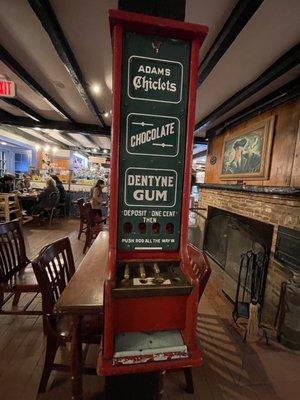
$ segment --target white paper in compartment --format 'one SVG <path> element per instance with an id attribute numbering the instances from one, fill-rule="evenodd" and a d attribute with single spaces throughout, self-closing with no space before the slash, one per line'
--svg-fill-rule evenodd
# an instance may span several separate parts
<path id="1" fill-rule="evenodd" d="M 157 283 L 153 283 L 153 278 L 151 277 L 152 278 L 148 278 L 144 279 L 148 282 L 144 283 L 142 283 L 139 281 L 143 278 L 133 278 L 133 286 L 157 286 Z M 162 284 L 163 285 L 171 285 L 171 283 L 170 279 L 166 279 Z"/>

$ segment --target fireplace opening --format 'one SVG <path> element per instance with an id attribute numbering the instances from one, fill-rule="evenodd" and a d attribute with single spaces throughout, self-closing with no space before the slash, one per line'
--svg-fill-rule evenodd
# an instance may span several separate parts
<path id="1" fill-rule="evenodd" d="M 235 299 L 242 255 L 250 251 L 258 255 L 264 254 L 268 256 L 271 248 L 273 231 L 273 226 L 269 224 L 265 223 L 232 213 L 212 207 L 208 207 L 208 216 L 205 229 L 204 242 L 203 249 L 224 271 L 222 291 L 233 303 Z"/>

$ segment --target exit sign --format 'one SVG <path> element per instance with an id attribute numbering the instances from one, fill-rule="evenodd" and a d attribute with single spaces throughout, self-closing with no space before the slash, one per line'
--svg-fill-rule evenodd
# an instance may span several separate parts
<path id="1" fill-rule="evenodd" d="M 14 97 L 15 95 L 15 84 L 13 81 L 7 80 L 0 80 L 0 97 Z"/>

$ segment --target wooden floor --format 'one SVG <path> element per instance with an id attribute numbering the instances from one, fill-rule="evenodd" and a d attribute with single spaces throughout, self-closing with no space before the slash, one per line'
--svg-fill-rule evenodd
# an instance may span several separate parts
<path id="1" fill-rule="evenodd" d="M 213 273 L 199 308 L 198 329 L 199 342 L 204 354 L 205 364 L 193 370 L 195 389 L 195 395 L 184 393 L 184 377 L 181 371 L 168 373 L 165 382 L 164 400 L 233 400 L 246 399 L 295 400 L 299 398 L 300 388 L 300 355 L 285 349 L 274 340 L 267 346 L 264 342 L 251 344 L 243 342 L 240 334 L 233 325 L 231 318 L 232 306 L 221 293 L 221 274 L 217 267 L 213 265 Z M 0 400 L 32 400 L 36 399 L 55 400 L 70 399 L 70 382 L 67 374 L 55 372 L 51 374 L 47 393 L 37 396 L 37 389 L 43 365 L 45 340 L 43 334 L 41 317 L 32 316 L 0 316 Z M 76 266 L 82 259 L 83 240 L 77 241 L 78 220 L 73 220 L 54 222 L 51 228 L 30 223 L 24 226 L 28 256 L 32 259 L 44 245 L 61 237 L 68 236 L 71 240 Z M 89 400 L 103 399 L 104 378 L 93 376 L 84 376 L 84 399 Z M 95 362 L 97 354 L 97 346 L 90 349 L 88 357 L 91 363 Z M 40 298 L 36 299 L 33 307 L 40 307 Z M 65 360 L 68 356 L 68 349 L 61 355 Z M 141 398 L 134 398 L 131 400 L 144 400 Z"/>

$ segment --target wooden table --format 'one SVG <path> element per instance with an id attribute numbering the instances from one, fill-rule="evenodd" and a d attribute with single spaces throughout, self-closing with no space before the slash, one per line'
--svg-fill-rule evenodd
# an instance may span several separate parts
<path id="1" fill-rule="evenodd" d="M 83 315 L 88 314 L 100 313 L 103 308 L 103 287 L 107 272 L 108 246 L 108 240 L 109 236 L 108 231 L 103 231 L 98 235 L 67 286 L 64 290 L 59 299 L 55 305 L 56 312 L 68 314 L 72 316 L 73 322 L 73 327 L 71 347 L 71 365 L 72 387 L 72 399 L 77 400 L 82 399 L 82 375 L 81 371 L 82 365 L 81 342 L 81 319 Z"/>
<path id="2" fill-rule="evenodd" d="M 39 194 L 35 191 L 31 191 L 31 192 L 20 193 L 19 192 L 18 197 L 21 203 L 21 205 L 23 201 L 32 202 L 33 204 L 37 201 L 38 195 Z M 22 222 L 25 223 L 33 220 L 33 217 L 30 215 L 25 215 L 23 214 Z"/>

